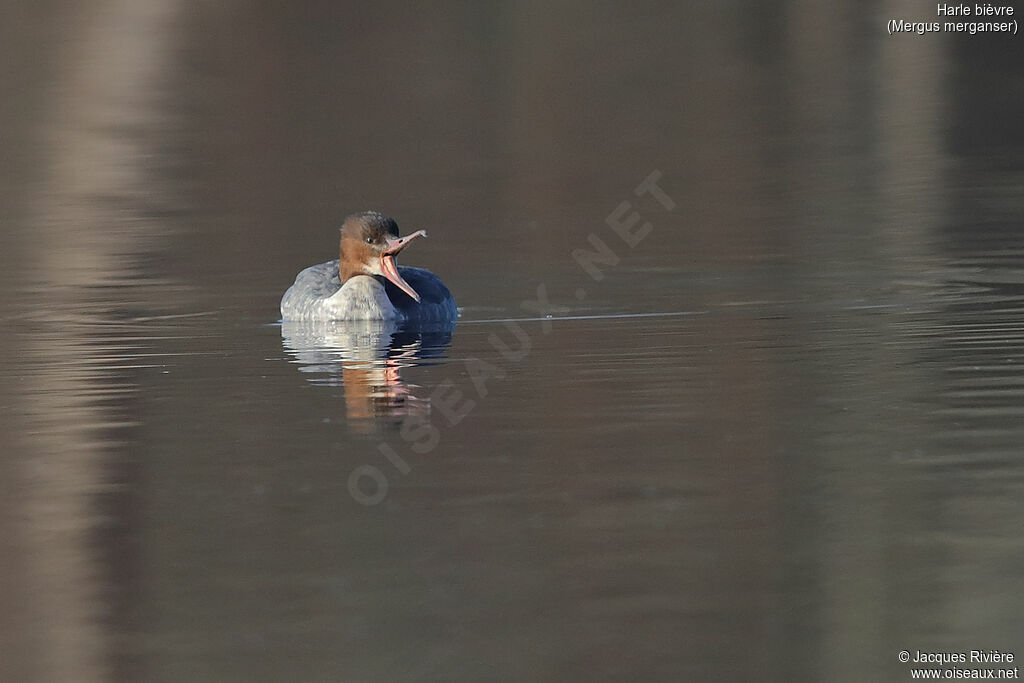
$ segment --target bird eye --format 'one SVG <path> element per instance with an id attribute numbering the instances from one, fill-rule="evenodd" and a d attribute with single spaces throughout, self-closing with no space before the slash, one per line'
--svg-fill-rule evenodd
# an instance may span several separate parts
<path id="1" fill-rule="evenodd" d="M 366 236 L 365 241 L 368 244 L 372 244 L 374 241 L 375 240 L 371 237 L 367 237 Z"/>

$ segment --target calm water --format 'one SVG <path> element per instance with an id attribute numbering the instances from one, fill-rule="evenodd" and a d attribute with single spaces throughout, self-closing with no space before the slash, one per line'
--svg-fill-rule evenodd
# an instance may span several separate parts
<path id="1" fill-rule="evenodd" d="M 121 0 L 72 5 L 3 3 L 0 309 L 6 332 L 0 357 L 0 681 L 908 681 L 898 651 L 1024 650 L 1024 133 L 1019 37 L 886 36 L 887 18 L 930 11 L 891 2 L 855 10 L 835 2 L 665 7 L 461 3 L 432 9 Z M 394 214 L 404 231 L 429 230 L 401 259 L 442 275 L 463 309 L 455 329 L 406 329 L 377 324 L 281 325 L 276 305 L 297 271 L 335 256 L 339 218 L 366 207 Z"/>

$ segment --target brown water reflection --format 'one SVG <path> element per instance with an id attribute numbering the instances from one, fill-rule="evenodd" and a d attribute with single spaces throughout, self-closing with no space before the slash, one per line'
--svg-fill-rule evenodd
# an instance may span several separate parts
<path id="1" fill-rule="evenodd" d="M 900 2 L 865 9 L 809 2 L 657 8 L 523 3 L 425 7 L 111 1 L 75 7 L 56 1 L 6 4 L 0 39 L 4 160 L 0 167 L 0 308 L 7 330 L 0 355 L 0 680 L 907 680 L 897 651 L 997 648 L 1021 655 L 1024 392 L 1024 249 L 1018 41 L 999 37 L 890 39 L 881 27 Z M 278 299 L 299 269 L 333 256 L 338 216 L 376 207 L 433 236 L 406 260 L 441 274 L 465 310 L 450 338 L 383 329 L 309 332 L 276 325 Z M 606 222 L 626 201 L 653 229 L 631 249 Z M 360 505 L 349 490 L 353 471 L 373 466 L 388 482 L 379 505 Z M 616 251 L 595 281 L 571 254 L 594 247 L 594 235 Z M 430 421 L 438 437 L 428 450 L 401 431 L 410 414 Z M 654 170 L 675 207 L 633 191 Z M 512 324 L 526 337 L 522 355 L 502 355 L 492 338 L 515 342 Z M 531 305 L 541 287 L 554 306 L 551 320 Z M 457 398 L 464 411 L 441 409 L 437 389 Z M 480 384 L 481 361 L 499 369 Z"/>
<path id="2" fill-rule="evenodd" d="M 310 381 L 317 385 L 341 387 L 345 394 L 346 417 L 350 428 L 359 433 L 372 433 L 379 429 L 396 430 L 407 420 L 425 418 L 430 412 L 430 398 L 415 395 L 413 388 L 402 377 L 402 369 L 434 362 L 445 355 L 455 325 L 448 324 L 410 328 L 391 321 L 342 321 L 323 323 L 286 322 L 282 323 L 281 335 L 284 347 L 298 365 L 300 370 L 311 375 Z"/>

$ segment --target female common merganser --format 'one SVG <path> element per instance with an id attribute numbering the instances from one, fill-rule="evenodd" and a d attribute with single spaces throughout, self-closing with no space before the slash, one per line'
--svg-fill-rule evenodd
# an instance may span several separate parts
<path id="1" fill-rule="evenodd" d="M 309 267 L 299 273 L 281 300 L 281 313 L 283 321 L 384 320 L 423 322 L 449 322 L 457 319 L 455 300 L 439 277 L 424 269 L 397 266 L 395 258 L 413 239 L 426 236 L 426 232 L 422 230 L 400 239 L 397 223 L 391 218 L 371 211 L 354 214 L 345 219 L 341 229 L 340 259 Z"/>

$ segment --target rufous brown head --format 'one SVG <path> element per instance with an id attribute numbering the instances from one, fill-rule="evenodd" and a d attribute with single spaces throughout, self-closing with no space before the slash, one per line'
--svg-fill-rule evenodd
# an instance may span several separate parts
<path id="1" fill-rule="evenodd" d="M 400 275 L 395 258 L 410 242 L 419 237 L 426 237 L 425 230 L 419 230 L 405 237 L 399 237 L 399 229 L 394 219 L 374 211 L 368 211 L 348 216 L 343 223 L 341 230 L 339 277 L 342 282 L 356 275 L 382 276 L 394 284 L 418 302 L 421 298 L 410 285 Z"/>

